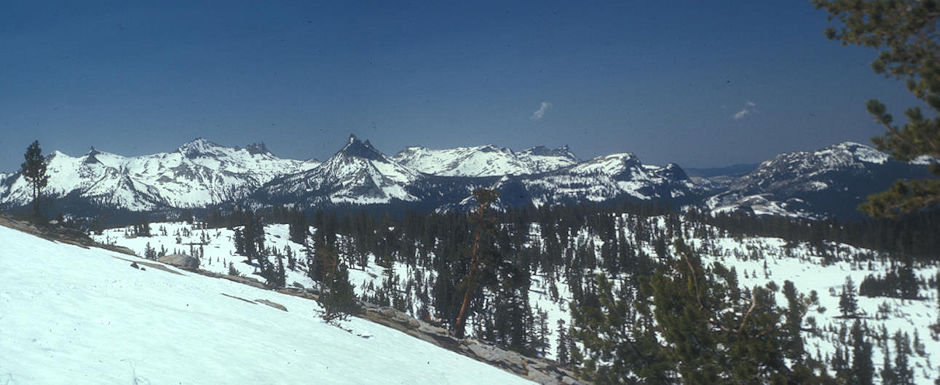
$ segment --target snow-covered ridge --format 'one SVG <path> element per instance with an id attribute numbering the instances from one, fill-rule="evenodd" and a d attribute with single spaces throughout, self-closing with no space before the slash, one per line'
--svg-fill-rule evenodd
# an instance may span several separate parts
<path id="1" fill-rule="evenodd" d="M 535 174 L 554 170 L 575 164 L 578 160 L 567 146 L 556 149 L 550 149 L 540 146 L 517 152 L 507 148 L 503 148 L 492 145 L 469 147 L 459 147 L 448 149 L 430 149 L 423 147 L 408 147 L 394 156 L 393 160 L 427 174 L 445 176 L 468 176 L 475 177 Z"/>
<path id="2" fill-rule="evenodd" d="M 813 151 L 785 153 L 763 162 L 752 172 L 732 182 L 728 190 L 717 194 L 706 200 L 704 206 L 716 212 L 724 212 L 742 209 L 751 210 L 757 214 L 812 218 L 820 218 L 825 216 L 826 207 L 816 207 L 805 198 L 810 195 L 839 194 L 839 199 L 827 199 L 831 202 L 842 202 L 851 207 L 844 210 L 850 210 L 869 194 L 885 189 L 895 179 L 905 177 L 916 177 L 926 169 L 917 162 L 905 163 L 892 160 L 889 155 L 869 146 L 853 142 L 844 142 Z"/>
<path id="3" fill-rule="evenodd" d="M 47 157 L 49 181 L 43 193 L 53 198 L 60 198 L 73 194 L 102 206 L 139 211 L 163 208 L 186 208 L 203 207 L 242 198 L 263 184 L 277 177 L 306 170 L 318 165 L 314 162 L 277 158 L 260 143 L 246 148 L 236 148 L 221 146 L 200 138 L 182 145 L 174 152 L 128 157 L 101 151 L 94 148 L 82 156 L 73 157 L 58 151 L 53 152 Z M 0 203 L 7 206 L 27 204 L 31 198 L 31 190 L 23 178 L 16 174 L 2 181 L 4 189 L 0 190 Z"/>
<path id="4" fill-rule="evenodd" d="M 633 154 L 622 153 L 602 156 L 540 175 L 523 176 L 518 180 L 532 197 L 532 203 L 537 206 L 562 202 L 581 201 L 600 202 L 620 198 L 629 198 L 641 200 L 663 199 L 667 200 L 701 192 L 699 188 L 689 179 L 681 168 L 674 164 L 670 164 L 664 167 L 645 165 Z M 504 183 L 515 181 L 500 181 Z"/>

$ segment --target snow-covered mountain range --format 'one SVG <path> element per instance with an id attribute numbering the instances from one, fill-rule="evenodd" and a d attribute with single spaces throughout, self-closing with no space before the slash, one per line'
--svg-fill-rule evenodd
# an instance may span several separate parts
<path id="1" fill-rule="evenodd" d="M 451 149 L 435 150 L 422 147 L 409 147 L 394 156 L 395 161 L 424 173 L 442 176 L 466 176 L 473 177 L 536 174 L 551 171 L 578 163 L 578 159 L 566 146 L 555 149 L 549 149 L 543 146 L 534 147 L 517 153 L 510 149 L 497 147 L 492 145 L 471 147 L 459 147 Z"/>
<path id="2" fill-rule="evenodd" d="M 327 203 L 346 203 L 367 204 L 388 203 L 394 200 L 407 201 L 414 201 L 418 199 L 409 191 L 411 186 L 427 176 L 389 158 L 373 147 L 368 140 L 362 141 L 351 135 L 342 149 L 318 166 L 303 172 L 287 175 L 277 179 L 259 189 L 254 196 L 259 203 L 263 204 L 270 201 L 298 204 L 304 207 Z"/>
<path id="3" fill-rule="evenodd" d="M 261 144 L 238 148 L 221 146 L 199 138 L 171 152 L 129 157 L 92 150 L 77 158 L 56 151 L 47 157 L 50 180 L 43 195 L 58 201 L 104 209 L 144 211 L 202 208 L 215 205 L 246 204 L 255 208 L 278 204 L 307 208 L 331 205 L 386 205 L 405 204 L 432 210 L 445 210 L 472 205 L 472 190 L 483 187 L 499 189 L 502 206 L 559 204 L 621 200 L 666 201 L 678 205 L 694 205 L 714 212 L 747 211 L 759 214 L 811 218 L 856 216 L 855 207 L 869 194 L 883 190 L 899 177 L 926 177 L 928 160 L 908 163 L 898 162 L 869 146 L 848 142 L 813 151 L 782 154 L 760 164 L 754 171 L 743 175 L 714 175 L 691 178 L 675 163 L 663 167 L 644 164 L 631 153 L 610 154 L 580 161 L 567 146 L 551 149 L 541 146 L 519 151 L 489 145 L 436 150 L 411 146 L 393 156 L 386 155 L 364 140 L 351 136 L 340 150 L 324 162 L 277 158 Z M 29 186 L 18 173 L 0 175 L 0 206 L 8 208 L 26 205 L 31 199 Z"/>
<path id="4" fill-rule="evenodd" d="M 385 204 L 397 202 L 418 202 L 425 207 L 440 209 L 459 207 L 469 202 L 475 187 L 486 187 L 500 190 L 503 205 L 548 204 L 609 200 L 619 198 L 646 200 L 683 196 L 696 189 L 678 166 L 657 167 L 643 165 L 633 154 L 614 154 L 581 162 L 565 147 L 553 150 L 540 147 L 518 152 L 489 145 L 442 150 L 431 150 L 412 146 L 391 158 L 374 148 L 370 143 L 351 136 L 344 147 L 321 165 L 308 171 L 275 179 L 250 197 L 252 205 L 277 204 L 298 204 L 303 207 L 321 204 Z"/>
<path id="5" fill-rule="evenodd" d="M 715 211 L 748 210 L 761 214 L 816 218 L 831 216 L 850 217 L 859 215 L 855 208 L 870 194 L 885 190 L 898 178 L 922 178 L 928 176 L 926 165 L 932 160 L 924 160 L 908 163 L 897 161 L 871 147 L 857 143 L 845 142 L 810 152 L 797 152 L 781 154 L 760 164 L 756 170 L 734 180 L 726 191 L 721 191 L 707 199 L 703 205 Z"/>
<path id="6" fill-rule="evenodd" d="M 271 180 L 286 173 L 296 173 L 316 167 L 319 163 L 278 158 L 268 151 L 263 144 L 250 145 L 245 148 L 224 147 L 200 138 L 182 145 L 176 151 L 133 157 L 126 157 L 93 149 L 76 158 L 57 151 L 47 157 L 48 186 L 43 191 L 45 196 L 58 199 L 67 197 L 86 201 L 96 206 L 134 211 L 146 211 L 164 208 L 197 208 L 241 199 Z M 0 181 L 0 203 L 5 206 L 26 205 L 31 199 L 31 189 L 23 177 L 17 174 Z"/>
<path id="7" fill-rule="evenodd" d="M 629 153 L 621 153 L 602 156 L 545 173 L 503 178 L 496 186 L 504 193 L 508 191 L 524 193 L 525 200 L 539 206 L 543 204 L 556 204 L 578 202 L 600 202 L 623 198 L 639 200 L 669 200 L 686 196 L 691 194 L 704 192 L 687 177 L 685 173 L 678 165 L 670 164 L 664 167 L 645 165 L 634 155 Z"/>

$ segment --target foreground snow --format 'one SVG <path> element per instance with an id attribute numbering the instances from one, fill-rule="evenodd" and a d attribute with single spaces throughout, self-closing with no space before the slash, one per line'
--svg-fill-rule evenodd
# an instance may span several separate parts
<path id="1" fill-rule="evenodd" d="M 152 268 L 142 271 L 130 267 L 130 262 L 112 257 L 138 261 L 144 260 L 99 249 L 87 249 L 48 241 L 0 226 L 0 283 L 0 384 L 201 383 L 328 383 L 332 384 L 403 383 L 459 384 L 464 383 L 527 383 L 519 377 L 364 320 L 352 319 L 342 325 L 351 332 L 324 323 L 318 317 L 319 307 L 311 301 L 185 272 L 181 276 Z M 249 301 L 267 299 L 287 307 L 287 312 Z"/>

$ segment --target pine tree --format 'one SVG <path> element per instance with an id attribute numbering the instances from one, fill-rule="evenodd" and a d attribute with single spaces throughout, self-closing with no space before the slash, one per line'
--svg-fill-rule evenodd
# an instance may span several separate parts
<path id="1" fill-rule="evenodd" d="M 274 286 L 280 288 L 286 287 L 286 273 L 284 265 L 282 256 L 278 255 L 277 258 L 277 263 L 275 273 L 275 279 Z"/>
<path id="2" fill-rule="evenodd" d="M 235 249 L 235 253 L 239 255 L 245 255 L 245 238 L 242 229 L 234 229 L 233 241 Z"/>
<path id="3" fill-rule="evenodd" d="M 842 23 L 839 28 L 826 28 L 826 36 L 845 45 L 850 44 L 872 48 L 878 51 L 878 57 L 872 64 L 873 71 L 887 77 L 903 80 L 911 93 L 926 104 L 933 112 L 924 114 L 918 106 L 904 111 L 908 122 L 902 128 L 893 124 L 893 118 L 883 103 L 873 99 L 867 102 L 866 109 L 888 131 L 885 135 L 871 139 L 877 148 L 902 161 L 908 161 L 923 155 L 934 157 L 928 169 L 933 176 L 940 176 L 940 164 L 935 159 L 940 158 L 940 69 L 940 35 L 935 31 L 940 19 L 940 3 L 936 0 L 812 0 L 817 9 L 825 9 L 830 15 L 830 20 L 835 19 Z M 937 205 L 940 201 L 940 179 L 899 180 L 887 191 L 870 196 L 859 209 L 875 217 L 894 217 Z"/>
<path id="4" fill-rule="evenodd" d="M 892 362 L 890 353 L 890 349 L 889 349 L 886 344 L 882 346 L 883 354 L 883 361 L 882 368 L 880 374 L 883 385 L 897 385 L 897 376 L 896 372 L 892 366 Z"/>
<path id="5" fill-rule="evenodd" d="M 650 337 L 655 342 L 659 336 L 667 343 L 661 346 L 668 366 L 687 384 L 742 383 L 809 383 L 821 380 L 815 373 L 819 368 L 802 350 L 801 345 L 791 343 L 800 336 L 797 325 L 802 325 L 803 308 L 794 305 L 794 311 L 777 307 L 773 293 L 779 289 L 772 282 L 766 286 L 742 290 L 738 288 L 735 273 L 716 262 L 708 268 L 703 266 L 700 257 L 681 241 L 676 241 L 674 245 L 677 255 L 671 259 L 641 286 L 645 295 L 652 298 L 652 307 L 638 306 L 644 313 L 651 313 L 656 322 L 654 335 Z M 813 295 L 807 298 L 792 291 L 787 296 L 808 307 L 812 304 Z M 793 368 L 787 366 L 787 358 L 795 363 Z"/>
<path id="6" fill-rule="evenodd" d="M 42 153 L 38 140 L 36 140 L 28 147 L 24 156 L 25 162 L 21 164 L 21 174 L 32 189 L 33 214 L 37 219 L 40 215 L 39 208 L 39 199 L 41 190 L 48 184 L 48 175 L 46 175 L 47 165 Z"/>
<path id="7" fill-rule="evenodd" d="M 145 246 L 145 250 L 144 254 L 146 259 L 155 260 L 156 258 L 156 250 L 151 247 L 149 242 L 147 242 Z"/>
<path id="8" fill-rule="evenodd" d="M 630 287 L 622 287 L 618 290 L 602 273 L 593 278 L 584 290 L 583 299 L 569 304 L 572 318 L 570 333 L 571 339 L 580 343 L 583 349 L 569 348 L 572 364 L 580 364 L 574 367 L 578 374 L 595 383 L 617 384 L 626 383 L 631 374 L 641 377 L 645 383 L 658 383 L 663 384 L 676 382 L 674 371 L 675 362 L 669 358 L 657 340 L 657 336 L 650 329 L 653 323 L 648 319 L 639 319 L 636 308 L 645 306 L 643 298 L 638 297 L 636 290 Z"/>
<path id="9" fill-rule="evenodd" d="M 909 335 L 898 330 L 894 336 L 895 351 L 896 353 L 894 365 L 895 380 L 897 385 L 913 385 L 914 383 L 913 372 L 910 366 L 909 358 L 911 354 L 910 341 Z"/>
<path id="10" fill-rule="evenodd" d="M 327 321 L 343 319 L 350 314 L 358 313 L 359 307 L 355 297 L 354 288 L 348 279 L 348 271 L 345 265 L 340 263 L 337 251 L 330 245 L 317 250 L 317 257 L 323 269 L 323 285 L 318 300 L 324 311 L 322 318 Z"/>
<path id="11" fill-rule="evenodd" d="M 296 210 L 298 211 L 291 211 L 289 215 L 289 239 L 293 242 L 299 244 L 306 244 L 307 226 L 306 217 L 302 211 Z"/>
<path id="12" fill-rule="evenodd" d="M 855 287 L 853 282 L 850 277 L 847 277 L 845 283 L 843 284 L 840 296 L 839 307 L 842 317 L 845 318 L 855 317 L 858 309 L 857 301 L 855 293 Z"/>
<path id="13" fill-rule="evenodd" d="M 866 339 L 863 328 L 859 320 L 855 320 L 851 330 L 852 356 L 851 376 L 849 379 L 849 384 L 866 385 L 872 385 L 874 376 L 874 368 L 872 360 L 872 343 Z"/>
<path id="14" fill-rule="evenodd" d="M 556 361 L 563 367 L 569 366 L 569 351 L 568 347 L 570 343 L 567 329 L 565 326 L 565 321 L 560 318 L 557 322 L 557 327 L 556 331 L 557 335 Z"/>

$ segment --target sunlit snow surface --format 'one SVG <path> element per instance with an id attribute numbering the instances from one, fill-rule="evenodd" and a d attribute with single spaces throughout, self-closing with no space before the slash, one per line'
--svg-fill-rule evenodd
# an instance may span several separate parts
<path id="1" fill-rule="evenodd" d="M 404 165 L 428 174 L 446 176 L 493 176 L 533 174 L 550 171 L 576 164 L 579 160 L 565 147 L 554 149 L 549 149 L 542 147 L 537 147 L 518 152 L 490 145 L 470 147 L 459 147 L 439 150 L 420 147 L 408 147 L 394 156 L 394 160 Z"/>
<path id="2" fill-rule="evenodd" d="M 311 301 L 186 272 L 179 276 L 152 268 L 142 271 L 130 267 L 130 262 L 111 257 L 139 259 L 99 249 L 87 249 L 47 241 L 0 226 L 0 326 L 0 383 L 5 384 L 328 384 L 434 384 L 527 383 L 519 377 L 367 321 L 353 319 L 343 324 L 348 332 L 319 320 L 317 305 Z M 267 299 L 286 306 L 287 312 L 221 295 L 223 293 L 248 300 Z"/>

